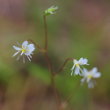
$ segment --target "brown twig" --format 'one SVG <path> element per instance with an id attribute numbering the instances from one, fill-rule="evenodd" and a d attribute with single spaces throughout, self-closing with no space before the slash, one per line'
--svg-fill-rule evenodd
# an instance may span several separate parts
<path id="1" fill-rule="evenodd" d="M 60 68 L 57 73 L 61 72 L 64 68 L 65 66 L 68 62 L 69 61 L 73 60 L 75 58 L 67 58 L 64 62 L 62 66 Z"/>

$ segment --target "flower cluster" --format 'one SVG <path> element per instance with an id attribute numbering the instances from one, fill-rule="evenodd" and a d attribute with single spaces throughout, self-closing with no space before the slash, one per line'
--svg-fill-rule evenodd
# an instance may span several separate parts
<path id="1" fill-rule="evenodd" d="M 80 58 L 79 60 L 74 59 L 73 62 L 74 63 L 72 68 L 71 71 L 72 71 L 71 74 L 72 76 L 74 72 L 74 75 L 79 75 L 84 78 L 81 79 L 81 83 L 84 83 L 86 81 L 88 83 L 88 87 L 91 88 L 93 88 L 95 84 L 94 80 L 92 79 L 95 78 L 99 78 L 101 75 L 101 73 L 97 71 L 99 70 L 95 67 L 91 70 L 89 71 L 85 68 L 82 66 L 86 65 L 90 65 L 88 63 L 88 59 L 84 58 Z"/>

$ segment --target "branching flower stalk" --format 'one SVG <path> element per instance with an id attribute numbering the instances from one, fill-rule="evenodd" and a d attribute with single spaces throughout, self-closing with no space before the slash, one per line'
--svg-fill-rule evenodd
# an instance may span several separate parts
<path id="1" fill-rule="evenodd" d="M 44 55 L 44 56 L 48 66 L 48 68 L 51 74 L 51 85 L 55 95 L 57 105 L 58 109 L 59 110 L 63 110 L 63 108 L 61 108 L 62 103 L 61 100 L 61 99 L 57 90 L 55 83 L 55 75 L 62 72 L 64 68 L 69 61 L 73 61 L 73 65 L 71 69 L 71 76 L 74 75 L 80 75 L 78 76 L 82 77 L 81 82 L 82 85 L 85 81 L 88 85 L 88 88 L 93 88 L 95 84 L 94 80 L 92 79 L 98 78 L 102 75 L 101 74 L 96 67 L 92 69 L 89 71 L 85 68 L 83 67 L 89 65 L 88 63 L 88 59 L 84 58 L 79 58 L 81 59 L 77 60 L 73 58 L 67 58 L 59 69 L 58 71 L 54 71 L 53 69 L 53 65 L 50 58 L 48 54 L 48 35 L 47 20 L 47 16 L 55 14 L 55 13 L 58 8 L 57 6 L 53 6 L 44 11 L 43 17 L 44 23 L 44 31 L 45 35 L 44 41 L 44 45 L 43 49 L 39 44 L 34 42 L 33 40 L 29 39 L 23 42 L 22 45 L 19 46 L 21 47 L 15 46 L 12 47 L 17 51 L 13 56 L 19 55 L 18 57 L 19 59 L 22 55 L 24 59 L 24 56 L 28 58 L 29 61 L 31 61 L 32 56 L 35 49 L 35 46 L 39 51 L 40 52 Z M 71 93 L 67 100 L 68 101 L 71 97 L 72 96 Z M 30 41 L 31 43 L 31 44 L 29 43 Z"/>

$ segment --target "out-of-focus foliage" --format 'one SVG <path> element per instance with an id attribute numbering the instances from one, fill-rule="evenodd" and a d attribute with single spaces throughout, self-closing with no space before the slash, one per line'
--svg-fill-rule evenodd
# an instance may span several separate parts
<path id="1" fill-rule="evenodd" d="M 51 75 L 48 70 L 38 65 L 32 64 L 31 65 L 29 68 L 29 70 L 32 76 L 34 76 L 44 82 L 44 83 L 49 85 L 51 81 L 50 79 Z"/>

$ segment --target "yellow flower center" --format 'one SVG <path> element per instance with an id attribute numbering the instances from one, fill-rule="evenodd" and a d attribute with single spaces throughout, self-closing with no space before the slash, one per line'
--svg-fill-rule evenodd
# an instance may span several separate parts
<path id="1" fill-rule="evenodd" d="M 79 64 L 76 64 L 77 67 L 79 67 Z"/>
<path id="2" fill-rule="evenodd" d="M 26 49 L 24 49 L 20 50 L 24 53 L 26 52 Z"/>
<path id="3" fill-rule="evenodd" d="M 94 76 L 91 75 L 86 76 L 90 79 Z"/>

